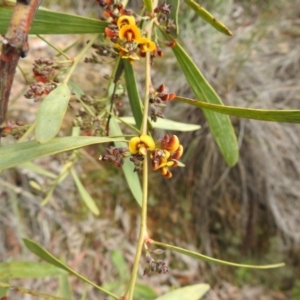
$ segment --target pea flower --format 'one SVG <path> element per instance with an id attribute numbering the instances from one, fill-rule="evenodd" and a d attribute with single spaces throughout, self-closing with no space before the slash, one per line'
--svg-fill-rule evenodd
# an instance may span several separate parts
<path id="1" fill-rule="evenodd" d="M 130 153 L 135 154 L 139 154 L 145 156 L 148 150 L 152 151 L 155 147 L 155 143 L 153 139 L 148 135 L 140 135 L 142 136 L 133 137 L 129 142 L 129 149 Z"/>

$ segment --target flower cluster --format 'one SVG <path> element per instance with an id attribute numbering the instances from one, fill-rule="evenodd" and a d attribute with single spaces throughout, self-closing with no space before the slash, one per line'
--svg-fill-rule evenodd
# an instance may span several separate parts
<path id="1" fill-rule="evenodd" d="M 154 12 L 156 13 L 158 22 L 163 26 L 165 27 L 167 33 L 171 33 L 171 31 L 176 29 L 176 25 L 175 25 L 173 20 L 169 18 L 169 16 L 171 13 L 172 5 L 165 2 L 163 2 L 163 3 L 155 8 Z"/>
<path id="2" fill-rule="evenodd" d="M 143 161 L 149 151 L 153 170 L 160 170 L 161 174 L 167 178 L 171 178 L 172 174 L 169 168 L 179 166 L 179 162 L 178 160 L 182 155 L 183 151 L 183 147 L 180 143 L 178 137 L 175 135 L 170 136 L 166 135 L 155 143 L 153 139 L 148 135 L 141 135 L 132 138 L 129 142 L 129 148 L 119 148 L 111 147 L 107 148 L 107 154 L 101 155 L 99 159 L 104 161 L 113 162 L 116 166 L 121 167 L 124 161 L 124 158 L 130 156 L 130 160 L 134 163 L 135 166 L 134 171 L 138 171 L 142 168 Z"/>
<path id="3" fill-rule="evenodd" d="M 175 135 L 170 136 L 166 134 L 162 139 L 157 142 L 155 150 L 151 153 L 150 157 L 152 161 L 152 166 L 153 170 L 161 170 L 161 174 L 167 178 L 171 178 L 172 174 L 170 170 L 171 167 L 177 167 L 179 164 L 178 159 L 182 156 L 183 152 L 183 147 L 180 143 L 178 137 Z"/>
<path id="4" fill-rule="evenodd" d="M 156 50 L 156 46 L 154 42 L 150 39 L 142 36 L 140 29 L 137 27 L 136 22 L 134 16 L 128 15 L 122 15 L 116 20 L 116 24 L 112 23 L 110 27 L 106 27 L 105 31 L 105 35 L 114 43 L 114 48 L 118 51 L 120 56 L 126 59 L 135 60 L 139 59 L 139 56 L 144 57 L 146 52 L 151 52 Z"/>
<path id="5" fill-rule="evenodd" d="M 162 254 L 164 251 L 160 249 L 157 249 L 153 251 L 147 251 L 146 258 L 147 265 L 144 270 L 143 276 L 146 275 L 147 275 L 151 272 L 155 272 L 159 274 L 165 273 L 164 274 L 169 272 L 168 267 L 166 264 L 166 262 L 162 260 L 156 260 L 151 257 L 150 252 L 154 253 L 155 254 Z"/>
<path id="6" fill-rule="evenodd" d="M 40 58 L 35 60 L 33 66 L 33 74 L 36 81 L 30 85 L 29 90 L 24 94 L 25 98 L 32 99 L 36 102 L 43 99 L 46 96 L 53 90 L 57 87 L 57 83 L 59 82 L 59 75 L 65 72 L 66 68 L 68 68 L 70 61 L 66 64 L 55 60 L 50 58 Z"/>
<path id="7" fill-rule="evenodd" d="M 121 167 L 124 163 L 124 158 L 125 158 L 130 155 L 127 148 L 124 147 L 118 148 L 111 146 L 107 148 L 106 147 L 107 154 L 104 155 L 99 157 L 99 160 L 108 161 L 108 162 L 112 162 L 116 165 L 114 166 Z"/>
<path id="8" fill-rule="evenodd" d="M 151 114 L 150 116 L 152 121 L 156 122 L 157 121 L 157 117 L 164 118 L 163 114 L 158 109 L 166 106 L 165 102 L 173 100 L 176 96 L 176 94 L 174 93 L 165 93 L 165 85 L 161 84 L 157 89 L 149 94 L 149 102 L 151 106 Z"/>

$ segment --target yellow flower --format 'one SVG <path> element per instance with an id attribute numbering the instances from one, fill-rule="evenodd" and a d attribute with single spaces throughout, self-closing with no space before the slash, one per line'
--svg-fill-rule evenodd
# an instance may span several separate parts
<path id="1" fill-rule="evenodd" d="M 140 44 L 139 45 L 140 50 L 142 53 L 154 51 L 156 48 L 156 44 L 148 38 L 143 38 L 143 37 L 135 41 Z"/>
<path id="2" fill-rule="evenodd" d="M 117 25 L 120 30 L 124 25 L 129 25 L 134 26 L 136 25 L 135 18 L 132 16 L 122 15 L 124 16 L 119 17 L 117 21 Z"/>
<path id="3" fill-rule="evenodd" d="M 147 149 L 152 150 L 154 150 L 155 146 L 155 143 L 151 136 L 146 135 L 142 135 L 138 137 L 133 137 L 129 142 L 129 151 L 133 154 L 140 154 L 145 156 L 147 152 Z"/>
<path id="4" fill-rule="evenodd" d="M 141 34 L 139 29 L 137 26 L 133 25 L 123 25 L 120 29 L 119 33 L 119 37 L 121 40 L 125 40 L 124 39 L 130 42 L 133 41 L 139 40 L 141 38 Z"/>
<path id="5" fill-rule="evenodd" d="M 134 52 L 130 51 L 125 47 L 127 45 L 123 46 L 117 43 L 115 43 L 114 45 L 114 49 L 115 48 L 119 50 L 119 55 L 124 59 L 134 60 L 138 60 L 140 59 L 138 55 Z"/>

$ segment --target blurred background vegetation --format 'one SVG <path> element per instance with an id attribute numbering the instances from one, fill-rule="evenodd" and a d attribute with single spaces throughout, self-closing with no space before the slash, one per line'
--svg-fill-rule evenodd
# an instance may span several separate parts
<path id="1" fill-rule="evenodd" d="M 175 170 L 173 180 L 166 180 L 155 174 L 150 174 L 149 233 L 155 239 L 191 249 L 213 257 L 241 263 L 262 264 L 285 261 L 287 266 L 281 269 L 261 271 L 238 269 L 208 264 L 167 251 L 164 256 L 170 267 L 170 274 L 142 276 L 139 282 L 152 288 L 141 299 L 155 299 L 154 293 L 160 294 L 174 287 L 200 282 L 209 283 L 212 287 L 205 300 L 242 299 L 300 299 L 300 191 L 300 146 L 299 125 L 270 123 L 231 117 L 240 145 L 240 161 L 233 169 L 226 166 L 213 140 L 201 111 L 177 102 L 164 110 L 165 117 L 184 122 L 201 123 L 202 129 L 191 133 L 178 134 L 185 148 L 183 161 L 187 167 Z M 96 283 L 115 290 L 126 282 L 134 257 L 139 219 L 139 209 L 128 188 L 120 169 L 98 162 L 99 155 L 104 152 L 104 147 L 93 146 L 86 148 L 76 168 L 86 187 L 101 209 L 100 217 L 93 217 L 80 200 L 72 179 L 68 177 L 55 189 L 52 199 L 46 207 L 39 207 L 44 194 L 51 186 L 51 180 L 23 167 L 3 171 L 0 177 L 0 257 L 2 261 L 37 260 L 22 246 L 21 237 L 25 236 L 34 239 L 57 257 L 63 257 L 67 264 Z M 198 2 L 231 29 L 233 37 L 225 36 L 206 24 L 184 5 L 180 11 L 180 40 L 226 105 L 270 109 L 300 109 L 300 1 L 216 0 Z M 22 61 L 15 82 L 9 114 L 10 119 L 32 121 L 39 105 L 23 97 L 27 82 L 22 75 L 30 76 L 33 59 L 52 55 L 56 53 L 37 38 L 32 38 L 29 57 Z M 170 91 L 185 97 L 194 97 L 170 52 L 166 48 L 164 58 L 155 60 L 152 73 L 154 86 L 164 83 Z M 72 79 L 90 96 L 101 96 L 105 86 L 103 77 L 110 72 L 111 65 L 81 64 Z M 43 6 L 59 11 L 66 11 L 96 17 L 101 13 L 94 1 L 44 1 Z M 60 287 L 57 278 L 12 280 L 13 284 L 51 293 Z M 40 158 L 36 163 L 51 172 L 58 174 L 69 154 Z M 87 292 L 87 299 L 101 299 L 98 292 L 80 282 L 75 278 L 69 277 L 75 300 Z M 60 49 L 79 39 L 84 43 L 89 36 L 44 36 Z M 125 96 L 119 114 L 126 115 L 129 109 Z M 73 116 L 71 111 L 63 127 L 68 133 Z M 34 188 L 33 182 L 42 187 L 40 191 Z M 142 69 L 137 62 L 135 68 L 138 73 Z M 140 7 L 140 3 L 131 3 L 131 7 Z M 143 78 L 142 73 L 139 77 L 142 90 Z M 147 290 L 141 285 L 141 295 Z"/>

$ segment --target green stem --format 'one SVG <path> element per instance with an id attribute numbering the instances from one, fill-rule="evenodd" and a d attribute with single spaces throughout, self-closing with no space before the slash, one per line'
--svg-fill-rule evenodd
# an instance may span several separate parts
<path id="1" fill-rule="evenodd" d="M 125 297 L 127 296 L 126 300 L 132 300 L 133 298 L 134 293 L 134 289 L 136 282 L 140 260 L 142 252 L 143 245 L 145 241 L 148 237 L 147 228 L 147 209 L 148 187 L 148 162 L 146 158 L 145 159 L 143 165 L 143 181 L 142 183 L 143 195 L 141 213 L 141 221 L 138 241 L 133 268 L 131 277 Z"/>
<path id="2" fill-rule="evenodd" d="M 70 58 L 62 51 L 54 45 L 41 36 L 42 35 L 37 34 L 37 38 L 38 37 L 46 43 L 51 47 L 57 51 L 59 53 L 65 57 L 69 60 Z"/>
<path id="3" fill-rule="evenodd" d="M 141 134 L 147 134 L 148 115 L 149 105 L 149 95 L 151 83 L 151 75 L 150 70 L 151 72 L 150 59 L 150 53 L 148 52 L 146 53 L 145 62 L 145 76 L 146 74 L 145 83 L 145 89 L 144 108 L 143 120 L 142 123 Z M 149 26 L 149 28 L 147 31 L 147 37 L 151 39 L 152 27 L 153 26 Z"/>
<path id="4" fill-rule="evenodd" d="M 36 121 L 34 121 L 23 135 L 18 141 L 17 143 L 21 143 L 32 133 L 35 128 L 36 124 Z"/>
<path id="5" fill-rule="evenodd" d="M 63 82 L 63 84 L 67 84 L 70 79 L 71 76 L 78 64 L 89 48 L 91 47 L 98 37 L 98 35 L 95 35 L 86 45 L 82 50 L 75 58 L 73 64 L 67 74 Z"/>

